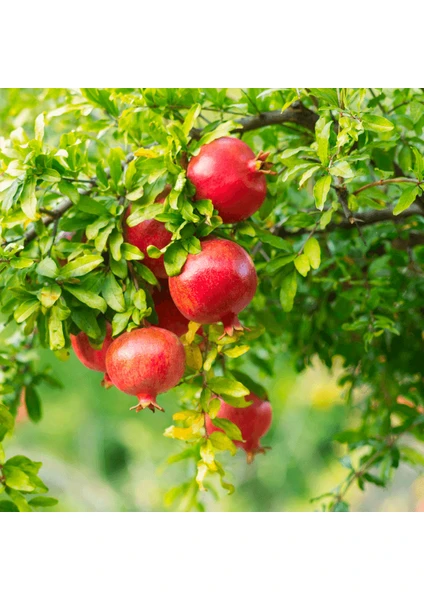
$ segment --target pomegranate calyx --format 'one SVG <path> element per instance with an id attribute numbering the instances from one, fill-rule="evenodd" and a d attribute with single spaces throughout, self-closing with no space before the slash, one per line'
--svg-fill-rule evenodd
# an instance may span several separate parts
<path id="1" fill-rule="evenodd" d="M 139 401 L 138 404 L 130 408 L 130 410 L 135 410 L 137 413 L 148 407 L 154 413 L 156 409 L 163 412 L 164 410 L 156 401 L 156 397 L 152 395 L 148 394 L 138 394 L 137 397 Z"/>
<path id="2" fill-rule="evenodd" d="M 266 454 L 267 451 L 271 450 L 270 446 L 261 447 L 263 446 L 258 446 L 258 447 L 248 451 L 246 451 L 246 459 L 248 464 L 252 464 L 253 461 L 256 454 Z"/>
<path id="3" fill-rule="evenodd" d="M 249 162 L 249 168 L 251 172 L 272 175 L 276 175 L 277 173 L 271 169 L 273 169 L 273 163 L 267 160 L 270 152 L 265 152 L 261 151 L 254 159 Z"/>
<path id="4" fill-rule="evenodd" d="M 102 381 L 101 384 L 105 389 L 108 389 L 114 386 L 110 378 L 106 372 Z"/>
<path id="5" fill-rule="evenodd" d="M 237 315 L 233 314 L 234 313 L 230 313 L 223 317 L 222 322 L 224 326 L 224 332 L 219 339 L 222 339 L 226 335 L 233 336 L 234 330 L 238 331 L 242 331 L 246 329 L 240 322 Z"/>

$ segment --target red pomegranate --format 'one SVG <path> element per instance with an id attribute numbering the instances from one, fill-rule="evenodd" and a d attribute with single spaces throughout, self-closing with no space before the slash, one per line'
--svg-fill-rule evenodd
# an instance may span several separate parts
<path id="1" fill-rule="evenodd" d="M 244 441 L 235 441 L 234 443 L 245 451 L 247 455 L 247 459 L 249 463 L 253 460 L 254 455 L 258 453 L 263 453 L 265 449 L 261 447 L 260 440 L 268 431 L 271 425 L 272 417 L 272 410 L 270 402 L 251 393 L 245 399 L 253 403 L 247 407 L 241 408 L 233 407 L 221 400 L 221 406 L 217 415 L 218 418 L 224 418 L 229 420 L 239 427 Z M 205 422 L 207 435 L 220 429 L 214 426 L 208 415 Z"/>
<path id="2" fill-rule="evenodd" d="M 253 262 L 245 250 L 237 244 L 231 241 L 219 239 L 210 239 L 201 242 L 201 253 L 194 255 L 190 254 L 180 274 L 169 279 L 169 287 L 172 298 L 177 308 L 187 319 L 203 324 L 209 324 L 221 321 L 227 334 L 232 336 L 234 329 L 243 329 L 237 316 L 251 301 L 255 293 L 257 285 L 257 277 Z"/>
<path id="3" fill-rule="evenodd" d="M 185 365 L 185 353 L 183 345 L 175 334 L 165 329 L 157 327 L 147 327 L 122 334 L 112 342 L 106 356 L 106 365 L 108 374 L 113 384 L 122 391 L 128 394 L 137 396 L 139 403 L 134 407 L 137 412 L 145 408 L 163 410 L 156 402 L 156 395 L 167 391 L 177 385 L 184 373 Z"/>
<path id="4" fill-rule="evenodd" d="M 265 162 L 269 154 L 261 152 L 256 158 L 250 147 L 240 139 L 229 137 L 223 137 L 203 146 L 198 155 L 191 159 L 187 172 L 187 176 L 196 189 L 196 200 L 205 199 L 210 199 L 217 210 L 224 223 L 234 223 L 246 219 L 258 210 L 266 198 L 266 184 L 265 173 L 273 174 L 269 169 L 271 163 Z"/>
<path id="5" fill-rule="evenodd" d="M 142 261 L 158 278 L 167 278 L 163 256 L 156 258 L 150 258 L 147 253 L 148 246 L 153 245 L 160 249 L 164 248 L 171 242 L 172 234 L 166 229 L 164 224 L 154 219 L 149 219 L 144 221 L 133 227 L 129 227 L 125 222 L 131 213 L 131 206 L 127 210 L 125 218 L 124 235 L 126 241 L 135 246 L 144 253 L 145 257 Z M 165 198 L 159 198 L 158 202 L 163 202 Z"/>
<path id="6" fill-rule="evenodd" d="M 110 323 L 106 322 L 106 334 L 101 349 L 96 349 L 91 346 L 89 338 L 83 331 L 76 335 L 71 334 L 71 343 L 77 357 L 83 365 L 92 370 L 103 372 L 106 371 L 105 359 L 107 351 L 112 342 L 112 328 Z"/>
<path id="7" fill-rule="evenodd" d="M 156 288 L 152 295 L 158 319 L 158 326 L 174 333 L 179 337 L 187 333 L 189 321 L 178 309 L 175 305 L 170 294 L 168 285 L 166 281 L 161 283 L 162 288 L 159 292 Z"/>

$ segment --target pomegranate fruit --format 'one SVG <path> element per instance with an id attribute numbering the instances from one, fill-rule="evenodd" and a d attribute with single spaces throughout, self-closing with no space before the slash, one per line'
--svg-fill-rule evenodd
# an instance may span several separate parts
<path id="1" fill-rule="evenodd" d="M 266 162 L 269 154 L 261 152 L 256 158 L 250 147 L 244 142 L 236 138 L 228 137 L 223 137 L 201 147 L 199 154 L 191 159 L 187 172 L 187 176 L 196 189 L 195 200 L 210 199 L 217 210 L 224 223 L 234 223 L 246 219 L 258 210 L 266 198 L 266 184 L 265 173 L 274 174 L 270 169 L 270 163 Z"/>
<path id="2" fill-rule="evenodd" d="M 162 284 L 162 288 L 159 292 L 156 288 L 152 296 L 158 318 L 158 327 L 166 329 L 174 333 L 179 337 L 187 333 L 189 321 L 178 309 L 172 299 L 167 282 L 163 281 Z"/>
<path id="3" fill-rule="evenodd" d="M 226 418 L 239 427 L 244 441 L 234 441 L 235 445 L 241 448 L 246 452 L 248 463 L 252 462 L 255 454 L 264 452 L 265 450 L 260 443 L 260 438 L 264 436 L 268 431 L 271 425 L 272 419 L 272 411 L 271 404 L 265 398 L 264 400 L 251 392 L 245 399 L 253 403 L 247 407 L 241 408 L 237 408 L 230 405 L 221 400 L 221 406 L 217 414 L 217 418 Z M 220 429 L 215 427 L 208 415 L 206 415 L 205 424 L 207 436 Z"/>
<path id="4" fill-rule="evenodd" d="M 219 239 L 209 239 L 201 242 L 201 252 L 195 255 L 190 253 L 180 274 L 169 279 L 169 287 L 172 298 L 177 308 L 187 319 L 203 324 L 211 324 L 219 321 L 223 323 L 225 332 L 229 335 L 233 334 L 234 329 L 243 329 L 236 315 L 249 304 L 255 293 L 257 285 L 257 277 L 253 262 L 245 250 L 237 244 L 231 241 Z"/>
<path id="5" fill-rule="evenodd" d="M 77 357 L 83 365 L 92 370 L 103 372 L 106 372 L 106 368 L 105 359 L 107 351 L 112 342 L 112 327 L 110 323 L 106 322 L 106 333 L 101 349 L 96 349 L 91 346 L 89 337 L 83 332 L 76 335 L 71 334 L 70 336 L 73 349 Z"/>
<path id="6" fill-rule="evenodd" d="M 167 278 L 163 256 L 156 258 L 152 258 L 148 256 L 147 251 L 148 246 L 153 245 L 160 249 L 164 248 L 171 242 L 172 234 L 166 229 L 164 224 L 154 219 L 149 219 L 144 221 L 133 227 L 129 227 L 126 222 L 127 219 L 131 213 L 131 206 L 127 210 L 125 218 L 124 235 L 126 241 L 131 244 L 137 247 L 145 256 L 142 262 L 155 274 L 157 278 Z M 157 202 L 164 202 L 164 198 L 160 198 Z"/>
<path id="7" fill-rule="evenodd" d="M 133 407 L 137 412 L 145 408 L 164 410 L 156 402 L 157 394 L 167 391 L 177 385 L 184 373 L 185 367 L 185 353 L 184 348 L 177 336 L 172 332 L 162 328 L 152 326 L 146 328 L 132 330 L 121 335 L 113 341 L 108 350 L 106 357 L 106 368 L 112 384 L 122 391 L 130 395 L 136 395 L 139 401 L 138 405 Z"/>

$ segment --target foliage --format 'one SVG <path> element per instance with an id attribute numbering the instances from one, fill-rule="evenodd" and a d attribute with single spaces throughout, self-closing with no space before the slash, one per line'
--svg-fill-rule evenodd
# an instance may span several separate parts
<path id="1" fill-rule="evenodd" d="M 142 253 L 123 239 L 126 208 L 131 204 L 130 226 L 155 217 L 173 234 L 167 249 L 148 248 L 150 257 L 163 252 L 168 276 L 179 273 L 189 253 L 199 252 L 199 239 L 210 234 L 236 240 L 253 256 L 260 283 L 256 297 L 241 318 L 249 329 L 224 338 L 222 325 L 204 326 L 206 345 L 193 322 L 184 338 L 188 368 L 179 388 L 180 405 L 164 435 L 180 440 L 185 447 L 170 462 L 191 461 L 194 475 L 168 493 L 167 502 L 183 501 L 185 508 L 203 510 L 202 494 L 216 478 L 227 492 L 234 491 L 217 456 L 223 452 L 234 454 L 240 433 L 234 425 L 219 423 L 224 432 L 205 437 L 204 416 L 216 417 L 220 397 L 236 406 L 245 406 L 245 397 L 256 385 L 238 370 L 238 358 L 248 351 L 253 362 L 266 373 L 273 373 L 274 358 L 286 345 L 296 357 L 299 371 L 317 354 L 330 366 L 335 356 L 342 356 L 350 427 L 335 438 L 347 451 L 343 464 L 349 471 L 346 480 L 324 498 L 323 508 L 338 511 L 349 509 L 346 494 L 352 484 L 386 485 L 401 460 L 422 465 L 423 457 L 408 444 L 412 436 L 423 439 L 424 388 L 420 362 L 424 247 L 423 156 L 424 96 L 422 90 L 324 89 L 221 90 L 213 89 L 59 89 L 51 90 L 3 90 L 0 102 L 1 213 L 0 302 L 3 322 L 1 336 L 1 403 L 3 435 L 10 432 L 23 389 L 30 417 L 36 422 L 42 415 L 36 387 L 41 381 L 57 384 L 48 372 L 37 372 L 32 355 L 39 348 L 50 348 L 60 360 L 68 358 L 71 333 L 83 331 L 98 345 L 105 335 L 105 320 L 112 322 L 114 336 L 142 325 L 144 319 L 156 322 L 151 293 L 158 280 L 140 261 Z M 186 176 L 187 161 L 204 144 L 224 135 L 239 135 L 257 153 L 270 151 L 277 176 L 268 176 L 268 199 L 249 221 L 224 226 L 209 200 L 193 203 L 194 190 Z M 11 464 L 33 482 L 20 492 L 44 491 L 34 483 L 36 463 Z M 22 511 L 23 502 L 8 485 L 9 502 Z M 167 185 L 171 191 L 162 205 L 153 202 Z M 7 482 L 8 464 L 21 456 L 0 464 Z"/>

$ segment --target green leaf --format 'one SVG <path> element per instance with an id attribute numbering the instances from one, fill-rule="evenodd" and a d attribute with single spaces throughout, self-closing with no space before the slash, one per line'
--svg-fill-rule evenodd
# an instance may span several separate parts
<path id="1" fill-rule="evenodd" d="M 77 189 L 72 183 L 62 179 L 58 186 L 61 193 L 69 198 L 73 204 L 78 204 L 80 199 L 80 195 Z"/>
<path id="2" fill-rule="evenodd" d="M 385 118 L 380 116 L 366 114 L 362 116 L 362 122 L 365 129 L 368 130 L 380 133 L 384 133 L 393 130 L 394 126 L 392 122 Z"/>
<path id="3" fill-rule="evenodd" d="M 37 300 L 29 300 L 24 302 L 15 310 L 14 314 L 14 318 L 17 323 L 21 323 L 28 319 L 40 306 L 40 302 Z"/>
<path id="4" fill-rule="evenodd" d="M 308 258 L 305 254 L 296 257 L 294 261 L 294 264 L 298 272 L 304 277 L 307 275 L 310 269 L 310 262 Z"/>
<path id="5" fill-rule="evenodd" d="M 239 427 L 229 420 L 224 418 L 216 418 L 212 420 L 213 425 L 220 429 L 232 440 L 240 441 L 244 441 Z"/>
<path id="6" fill-rule="evenodd" d="M 110 271 L 106 277 L 103 284 L 102 289 L 102 294 L 108 305 L 114 310 L 119 313 L 121 313 L 126 310 L 126 305 L 122 289 L 118 283 L 114 275 Z"/>
<path id="7" fill-rule="evenodd" d="M 80 308 L 76 309 L 72 309 L 71 316 L 72 321 L 76 324 L 79 329 L 85 333 L 92 339 L 99 339 L 101 336 L 101 331 L 96 319 L 92 311 L 86 308 Z"/>
<path id="8" fill-rule="evenodd" d="M 397 215 L 401 213 L 409 207 L 415 200 L 420 190 L 417 185 L 412 185 L 414 186 L 409 186 L 405 188 L 395 206 L 393 211 L 393 215 Z"/>
<path id="9" fill-rule="evenodd" d="M 110 170 L 110 175 L 112 180 L 116 185 L 118 184 L 122 174 L 122 166 L 121 161 L 123 158 L 123 153 L 121 148 L 111 148 L 108 158 L 108 163 Z"/>
<path id="10" fill-rule="evenodd" d="M 299 181 L 299 189 L 303 187 L 303 186 L 310 178 L 315 172 L 321 168 L 319 165 L 317 165 L 312 167 L 304 173 L 301 177 Z"/>
<path id="11" fill-rule="evenodd" d="M 334 163 L 332 167 L 328 168 L 331 175 L 338 176 L 344 178 L 350 178 L 354 176 L 354 173 L 351 168 L 348 162 L 344 160 L 341 160 Z"/>
<path id="12" fill-rule="evenodd" d="M 120 232 L 115 230 L 109 237 L 109 246 L 113 260 L 117 261 L 121 260 L 121 246 L 123 242 L 123 237 Z"/>
<path id="13" fill-rule="evenodd" d="M 41 143 L 43 141 L 44 133 L 44 124 L 45 126 L 44 117 L 44 113 L 40 113 L 35 120 L 35 139 Z"/>
<path id="14" fill-rule="evenodd" d="M 272 275 L 274 274 L 288 264 L 294 261 L 296 254 L 292 254 L 285 256 L 277 257 L 268 262 L 265 268 L 265 273 Z"/>
<path id="15" fill-rule="evenodd" d="M 127 220 L 127 225 L 130 227 L 134 227 L 140 223 L 153 218 L 163 212 L 163 205 L 159 203 L 155 203 L 147 206 L 138 208 L 131 213 Z"/>
<path id="16" fill-rule="evenodd" d="M 133 301 L 134 305 L 137 309 L 141 311 L 145 311 L 147 307 L 146 294 L 146 293 L 143 289 L 139 289 L 134 296 Z"/>
<path id="17" fill-rule="evenodd" d="M 99 161 L 96 166 L 96 176 L 98 180 L 104 188 L 108 188 L 109 184 L 108 177 L 104 169 L 103 162 L 104 161 Z"/>
<path id="18" fill-rule="evenodd" d="M 280 298 L 280 302 L 284 311 L 289 313 L 292 309 L 297 290 L 297 275 L 295 269 L 283 278 L 281 283 Z"/>
<path id="19" fill-rule="evenodd" d="M 208 386 L 212 391 L 218 395 L 224 394 L 224 395 L 233 397 L 237 398 L 246 396 L 250 393 L 248 389 L 241 383 L 229 378 L 225 377 L 212 377 L 208 382 Z"/>
<path id="20" fill-rule="evenodd" d="M 417 179 L 421 180 L 422 178 L 423 173 L 424 169 L 424 159 L 421 153 L 415 147 L 411 147 L 414 155 L 414 166 L 413 171 Z"/>
<path id="21" fill-rule="evenodd" d="M 56 183 L 61 181 L 61 177 L 58 171 L 54 170 L 56 169 L 45 168 L 42 173 L 41 178 L 45 181 L 51 183 Z"/>
<path id="22" fill-rule="evenodd" d="M 153 245 L 149 245 L 147 248 L 147 253 L 150 258 L 158 259 L 158 258 L 162 257 L 162 253 L 160 249 Z"/>
<path id="23" fill-rule="evenodd" d="M 131 309 L 123 313 L 116 313 L 113 318 L 112 323 L 112 331 L 114 337 L 125 330 L 131 317 L 133 310 Z"/>
<path id="24" fill-rule="evenodd" d="M 50 278 L 56 278 L 59 273 L 59 269 L 54 260 L 50 257 L 46 257 L 37 265 L 36 271 L 39 275 Z"/>
<path id="25" fill-rule="evenodd" d="M 187 258 L 188 252 L 183 246 L 181 241 L 177 241 L 179 242 L 174 242 L 170 245 L 169 245 L 164 254 L 164 259 L 165 269 L 168 277 L 172 277 L 178 275 L 185 263 Z"/>
<path id="26" fill-rule="evenodd" d="M 6 481 L 6 485 L 12 489 L 20 491 L 29 492 L 33 491 L 35 486 L 31 482 L 30 477 L 23 471 L 17 467 L 11 466 L 6 463 L 3 468 L 3 473 Z"/>
<path id="27" fill-rule="evenodd" d="M 67 263 L 60 271 L 61 278 L 67 279 L 82 276 L 92 271 L 103 262 L 103 257 L 98 255 L 86 255 Z"/>
<path id="28" fill-rule="evenodd" d="M 193 254 L 197 254 L 201 252 L 201 246 L 200 241 L 195 237 L 193 236 L 182 240 L 182 245 L 183 247 L 188 253 Z"/>
<path id="29" fill-rule="evenodd" d="M 152 285 L 157 285 L 158 281 L 156 277 L 150 269 L 141 263 L 136 263 L 135 262 L 134 267 L 137 272 L 146 282 L 151 284 Z"/>
<path id="30" fill-rule="evenodd" d="M 203 145 L 211 142 L 216 139 L 227 136 L 234 131 L 242 127 L 242 125 L 236 122 L 231 120 L 220 124 L 214 129 L 204 134 L 198 143 L 199 147 Z"/>
<path id="31" fill-rule="evenodd" d="M 58 500 L 54 498 L 50 497 L 42 496 L 38 496 L 29 500 L 29 505 L 33 507 L 41 508 L 52 507 L 58 504 Z"/>
<path id="32" fill-rule="evenodd" d="M 268 232 L 263 231 L 256 227 L 255 231 L 256 235 L 260 241 L 273 247 L 284 251 L 288 253 L 292 253 L 293 249 L 292 245 L 287 241 L 278 236 L 272 234 Z"/>
<path id="33" fill-rule="evenodd" d="M 201 109 L 201 104 L 194 104 L 188 112 L 184 120 L 182 127 L 182 129 L 186 137 L 188 136 L 191 130 L 194 126 L 197 118 L 200 113 Z"/>
<path id="34" fill-rule="evenodd" d="M 304 247 L 304 253 L 307 257 L 312 268 L 315 269 L 319 268 L 321 261 L 321 252 L 320 247 L 318 241 L 314 238 L 310 238 L 306 243 Z"/>
<path id="35" fill-rule="evenodd" d="M 121 247 L 122 255 L 125 260 L 141 260 L 144 258 L 144 254 L 139 250 L 139 248 L 131 244 L 127 243 L 123 243 Z"/>
<path id="36" fill-rule="evenodd" d="M 38 297 L 41 303 L 45 308 L 50 308 L 58 300 L 62 292 L 61 287 L 55 284 L 51 284 L 53 285 L 48 285 L 44 287 L 37 293 L 37 297 Z"/>
<path id="37" fill-rule="evenodd" d="M 254 380 L 245 373 L 235 369 L 231 369 L 231 373 L 233 374 L 235 378 L 246 386 L 250 391 L 263 400 L 267 400 L 267 392 L 263 386 L 256 380 Z"/>
<path id="38" fill-rule="evenodd" d="M 229 451 L 234 456 L 237 450 L 235 444 L 231 440 L 225 433 L 221 432 L 213 432 L 208 438 L 212 444 L 215 449 L 219 451 Z"/>
<path id="39" fill-rule="evenodd" d="M 328 163 L 328 155 L 329 139 L 331 131 L 332 124 L 331 120 L 327 122 L 325 118 L 321 117 L 316 124 L 316 137 L 318 145 L 317 153 L 321 162 L 325 167 Z"/>
<path id="40" fill-rule="evenodd" d="M 17 269 L 21 269 L 28 268 L 34 264 L 34 260 L 29 258 L 22 257 L 19 257 L 11 259 L 10 264 L 13 268 Z"/>
<path id="41" fill-rule="evenodd" d="M 227 350 L 224 350 L 223 353 L 227 356 L 231 358 L 237 358 L 241 356 L 247 352 L 250 348 L 249 346 L 245 345 L 240 345 L 242 346 L 237 346 Z"/>
<path id="42" fill-rule="evenodd" d="M 91 291 L 82 288 L 77 286 L 64 285 L 64 289 L 65 289 L 76 298 L 91 308 L 99 310 L 103 313 L 107 311 L 107 305 L 105 301 L 97 294 Z"/>
<path id="43" fill-rule="evenodd" d="M 10 501 L 6 501 L 2 500 L 1 502 L 0 500 L 0 512 L 19 512 L 19 510 L 16 505 L 14 503 Z"/>
<path id="44" fill-rule="evenodd" d="M 59 350 L 65 346 L 65 340 L 63 331 L 63 327 L 57 307 L 54 305 L 51 310 L 51 312 L 48 323 L 49 337 L 50 348 L 53 350 Z"/>
<path id="45" fill-rule="evenodd" d="M 314 186 L 313 193 L 315 199 L 315 203 L 318 210 L 322 211 L 324 207 L 327 196 L 329 192 L 331 186 L 332 178 L 330 175 L 326 175 L 317 180 Z"/>
<path id="46" fill-rule="evenodd" d="M 35 177 L 33 177 L 26 181 L 22 191 L 21 198 L 21 206 L 22 210 L 27 217 L 32 221 L 36 220 L 37 200 L 35 191 L 36 187 L 36 182 Z"/>
<path id="47" fill-rule="evenodd" d="M 28 386 L 25 391 L 25 402 L 28 414 L 30 419 L 34 422 L 38 422 L 41 420 L 42 414 L 41 402 L 38 394 L 36 390 L 33 386 Z"/>
<path id="48" fill-rule="evenodd" d="M 0 403 L 0 441 L 4 440 L 5 435 L 13 430 L 14 424 L 14 419 L 8 408 L 4 405 Z"/>

